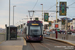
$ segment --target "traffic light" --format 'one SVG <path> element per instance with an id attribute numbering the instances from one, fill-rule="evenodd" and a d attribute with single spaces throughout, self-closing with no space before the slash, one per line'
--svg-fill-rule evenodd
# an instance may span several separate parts
<path id="1" fill-rule="evenodd" d="M 66 16 L 66 11 L 67 11 L 66 7 L 67 9 L 67 2 L 60 2 L 60 3 L 59 7 L 60 5 L 59 9 L 59 15 L 62 16 Z"/>
<path id="2" fill-rule="evenodd" d="M 65 19 L 62 19 L 62 25 L 65 25 Z"/>
<path id="3" fill-rule="evenodd" d="M 44 21 L 48 22 L 49 13 L 44 13 Z"/>

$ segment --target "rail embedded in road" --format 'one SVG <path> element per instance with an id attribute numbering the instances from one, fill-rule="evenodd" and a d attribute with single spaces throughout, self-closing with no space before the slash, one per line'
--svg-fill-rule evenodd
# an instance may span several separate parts
<path id="1" fill-rule="evenodd" d="M 43 39 L 43 41 L 41 42 L 27 42 L 27 45 L 23 47 L 24 49 L 25 50 L 67 50 L 65 49 L 69 50 L 70 49 L 71 50 L 75 50 L 75 47 L 69 44 L 64 43 L 52 40 L 48 39 Z"/>

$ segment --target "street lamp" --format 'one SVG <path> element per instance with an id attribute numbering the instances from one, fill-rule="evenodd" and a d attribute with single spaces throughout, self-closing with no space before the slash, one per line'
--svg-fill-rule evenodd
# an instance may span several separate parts
<path id="1" fill-rule="evenodd" d="M 10 40 L 10 0 L 9 1 L 9 32 L 8 36 L 9 38 L 8 39 Z"/>
<path id="2" fill-rule="evenodd" d="M 58 7 L 57 9 L 58 2 L 57 1 L 59 0 L 56 0 L 56 24 L 57 22 L 57 15 Z"/>
<path id="3" fill-rule="evenodd" d="M 42 6 L 42 21 L 43 19 L 43 4 L 41 4 Z"/>
<path id="4" fill-rule="evenodd" d="M 16 7 L 14 4 L 13 9 L 13 26 L 14 24 L 14 7 Z"/>
<path id="5" fill-rule="evenodd" d="M 58 2 L 57 1 L 59 0 L 56 0 L 56 24 L 54 25 L 57 25 L 57 15 L 58 7 L 57 9 Z M 57 29 L 56 27 L 56 40 L 58 38 Z"/>

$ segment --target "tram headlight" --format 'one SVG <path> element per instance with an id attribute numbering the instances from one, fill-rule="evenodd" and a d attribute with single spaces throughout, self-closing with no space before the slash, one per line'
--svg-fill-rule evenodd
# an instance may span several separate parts
<path id="1" fill-rule="evenodd" d="M 28 35 L 27 38 L 28 39 L 29 39 Z"/>
<path id="2" fill-rule="evenodd" d="M 30 36 L 29 35 L 29 37 L 30 37 Z"/>
<path id="3" fill-rule="evenodd" d="M 41 37 L 41 36 L 40 35 L 40 37 Z"/>

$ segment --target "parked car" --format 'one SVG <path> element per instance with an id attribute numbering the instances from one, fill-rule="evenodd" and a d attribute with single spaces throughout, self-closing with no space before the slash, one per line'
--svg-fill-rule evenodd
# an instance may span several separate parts
<path id="1" fill-rule="evenodd" d="M 71 32 L 66 32 L 71 35 L 73 33 Z"/>
<path id="2" fill-rule="evenodd" d="M 50 35 L 50 32 L 48 31 L 45 33 L 48 35 Z"/>

